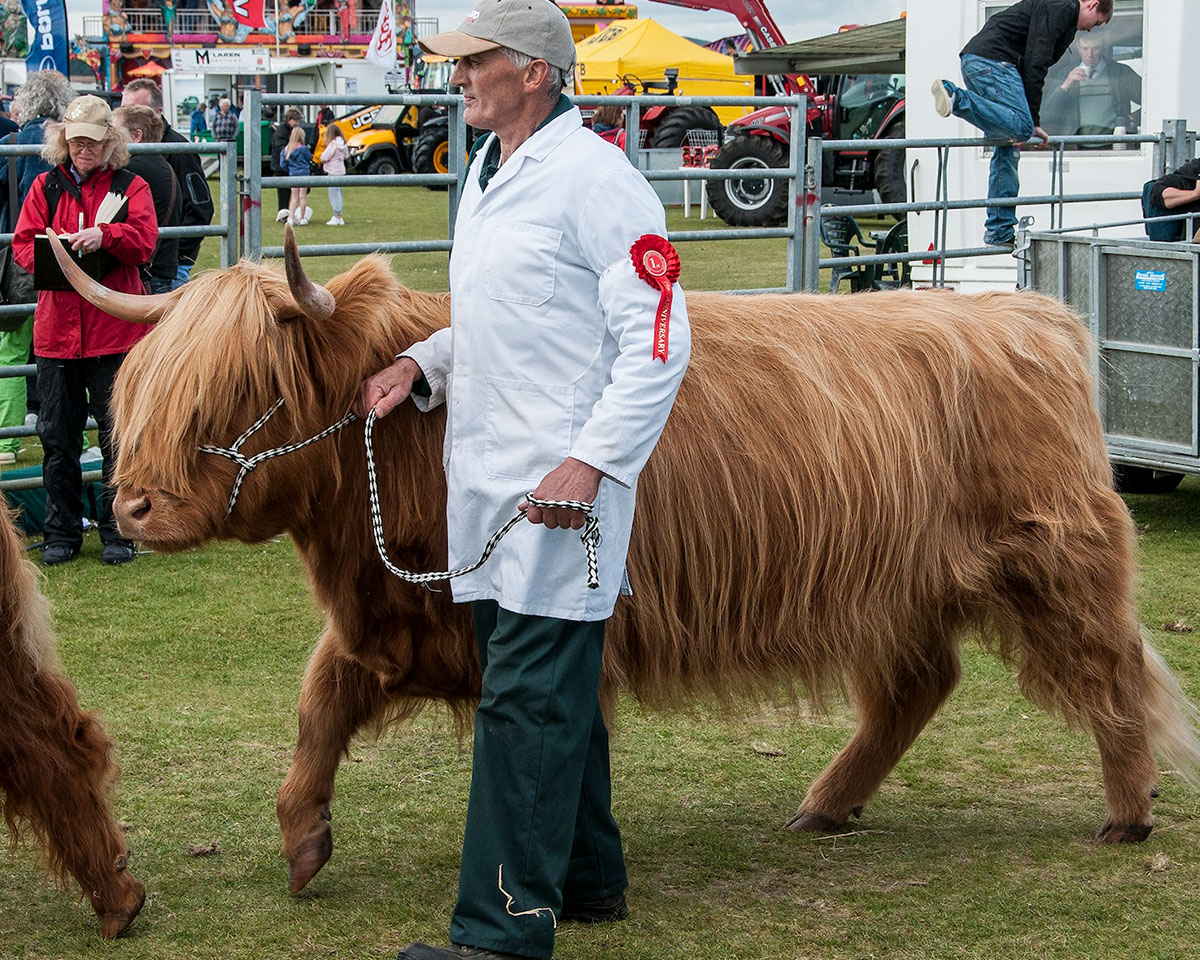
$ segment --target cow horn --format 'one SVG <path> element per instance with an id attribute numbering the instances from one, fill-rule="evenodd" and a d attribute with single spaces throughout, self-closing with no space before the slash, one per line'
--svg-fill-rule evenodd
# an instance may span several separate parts
<path id="1" fill-rule="evenodd" d="M 47 228 L 46 233 L 54 256 L 67 280 L 79 295 L 105 313 L 130 322 L 150 324 L 158 322 L 164 316 L 174 296 L 170 293 L 146 295 L 132 294 L 112 290 L 86 274 L 78 265 L 52 229 Z"/>
<path id="2" fill-rule="evenodd" d="M 331 316 L 335 308 L 334 296 L 323 286 L 313 283 L 303 269 L 292 226 L 289 222 L 285 227 L 284 257 L 287 277 L 290 289 L 297 306 L 308 317 L 315 320 L 323 320 Z"/>

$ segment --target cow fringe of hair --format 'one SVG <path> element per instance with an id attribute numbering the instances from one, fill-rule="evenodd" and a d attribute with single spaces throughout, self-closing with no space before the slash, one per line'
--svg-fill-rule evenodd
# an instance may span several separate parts
<path id="1" fill-rule="evenodd" d="M 112 743 L 96 716 L 80 709 L 74 687 L 62 672 L 55 650 L 47 604 L 38 587 L 39 573 L 26 557 L 8 512 L 0 518 L 0 752 L 0 801 L 12 848 L 26 835 L 33 838 L 46 858 L 47 871 L 62 888 L 72 874 L 81 883 L 112 874 L 114 862 L 125 852 L 124 836 L 108 811 L 108 797 L 117 772 L 111 757 Z"/>

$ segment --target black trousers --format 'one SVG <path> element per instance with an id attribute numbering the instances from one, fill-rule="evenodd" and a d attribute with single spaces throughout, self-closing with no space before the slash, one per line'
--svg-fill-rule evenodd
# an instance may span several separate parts
<path id="1" fill-rule="evenodd" d="M 552 957 L 555 931 L 563 903 L 601 899 L 624 892 L 628 884 L 619 830 L 612 816 L 608 735 L 598 699 L 605 621 L 581 622 L 518 614 L 501 608 L 492 600 L 471 603 L 483 677 L 480 703 L 476 713 L 472 776 L 457 901 L 449 933 L 452 942 L 533 958 Z"/>
<path id="2" fill-rule="evenodd" d="M 77 548 L 81 545 L 83 512 L 81 455 L 84 429 L 89 411 L 96 420 L 99 428 L 99 442 L 103 457 L 103 493 L 99 532 L 103 543 L 131 543 L 120 536 L 112 512 L 114 491 L 111 479 L 115 459 L 109 410 L 112 387 L 125 353 L 90 358 L 66 359 L 36 357 L 40 406 L 37 430 L 44 449 L 43 476 L 47 497 L 44 537 L 46 545 L 61 544 Z"/>

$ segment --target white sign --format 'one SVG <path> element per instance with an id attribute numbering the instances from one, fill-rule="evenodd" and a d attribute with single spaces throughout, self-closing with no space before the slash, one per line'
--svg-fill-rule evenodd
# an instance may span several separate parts
<path id="1" fill-rule="evenodd" d="M 270 72 L 270 57 L 266 48 L 173 48 L 171 52 L 173 69 L 179 72 L 211 72 L 227 74 L 264 74 Z"/>

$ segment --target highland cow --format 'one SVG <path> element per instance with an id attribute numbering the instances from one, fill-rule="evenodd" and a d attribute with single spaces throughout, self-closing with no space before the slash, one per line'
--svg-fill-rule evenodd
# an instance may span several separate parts
<path id="1" fill-rule="evenodd" d="M 635 593 L 618 602 L 605 651 L 605 697 L 624 687 L 650 705 L 668 706 L 689 697 L 757 697 L 799 689 L 818 701 L 843 688 L 857 709 L 858 731 L 806 794 L 789 827 L 817 832 L 837 828 L 858 813 L 957 683 L 960 640 L 972 633 L 1012 665 L 1027 696 L 1096 736 L 1107 802 L 1102 841 L 1141 841 L 1151 829 L 1157 751 L 1193 780 L 1200 757 L 1191 707 L 1139 628 L 1132 594 L 1134 539 L 1131 518 L 1113 488 L 1089 370 L 1090 343 L 1078 319 L 1057 302 L 1030 293 L 933 297 L 899 291 L 850 297 L 690 294 L 693 358 L 668 426 L 641 480 L 627 571 Z M 295 542 L 327 624 L 303 680 L 297 748 L 276 804 L 293 891 L 305 886 L 331 855 L 330 808 L 338 764 L 356 730 L 404 719 L 432 699 L 468 714 L 481 682 L 467 616 L 448 596 L 401 582 L 386 571 L 371 541 L 363 434 L 356 423 L 245 474 L 235 506 L 226 514 L 238 467 L 201 446 L 228 446 L 281 397 L 282 406 L 242 447 L 246 456 L 310 438 L 345 415 L 363 378 L 449 321 L 449 297 L 406 290 L 382 258 L 368 257 L 321 288 L 307 279 L 288 230 L 285 277 L 249 261 L 158 297 L 131 297 L 106 291 L 63 262 L 81 294 L 130 319 L 160 323 L 129 355 L 113 397 L 119 442 L 117 514 L 124 533 L 162 551 L 184 550 L 218 537 L 257 543 L 286 531 Z M 446 559 L 441 414 L 423 415 L 407 403 L 375 427 L 387 548 L 396 564 L 414 570 L 442 569 Z"/>
<path id="2" fill-rule="evenodd" d="M 108 796 L 116 771 L 111 759 L 112 742 L 96 717 L 79 708 L 74 687 L 64 674 L 56 656 L 47 605 L 38 588 L 36 567 L 24 557 L 23 547 L 7 511 L 0 511 L 0 804 L 13 848 L 24 832 L 36 840 L 46 853 L 48 871 L 62 884 L 72 875 L 100 919 L 102 936 L 113 939 L 125 930 L 140 911 L 145 897 L 143 886 L 127 869 L 128 851 L 124 835 L 109 809 Z"/>

